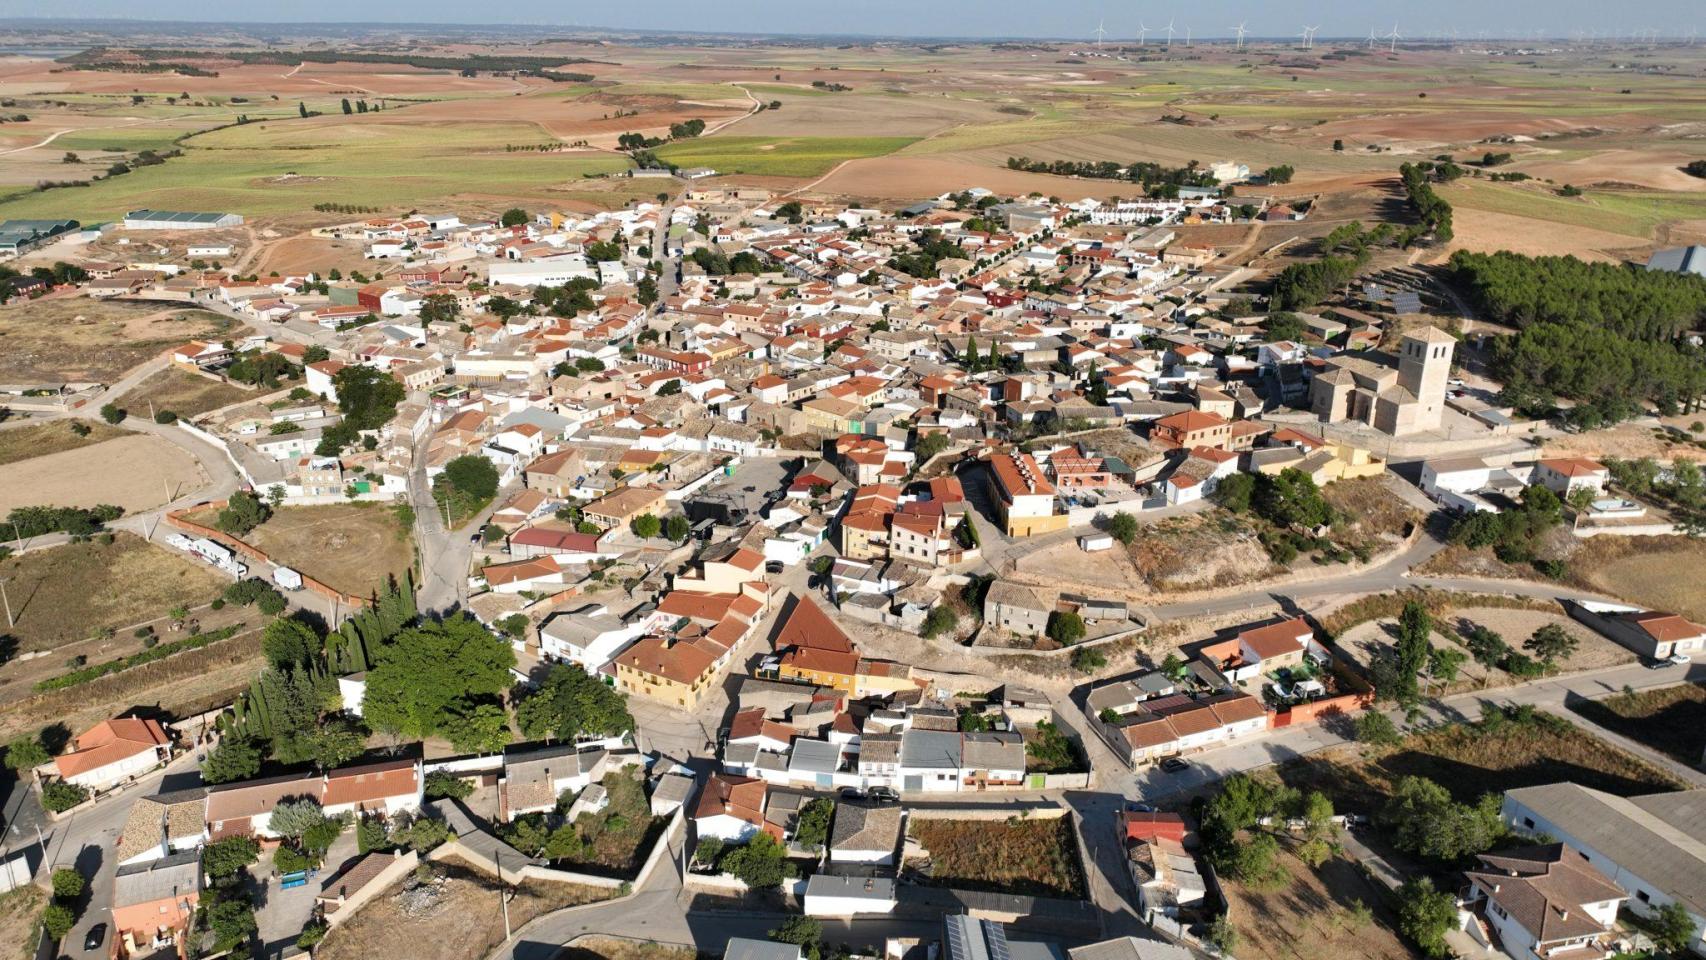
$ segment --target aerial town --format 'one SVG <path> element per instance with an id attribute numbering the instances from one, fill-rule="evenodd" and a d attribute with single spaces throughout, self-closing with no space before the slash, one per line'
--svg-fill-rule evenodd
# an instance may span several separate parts
<path id="1" fill-rule="evenodd" d="M 1684 30 L 1467 41 L 1468 32 L 1193 36 L 1180 16 L 1066 39 L 900 40 L 384 26 L 0 20 L 0 745 L 0 941 L 22 958 L 337 960 L 1297 960 L 1706 958 L 1706 139 L 1706 60 Z"/>

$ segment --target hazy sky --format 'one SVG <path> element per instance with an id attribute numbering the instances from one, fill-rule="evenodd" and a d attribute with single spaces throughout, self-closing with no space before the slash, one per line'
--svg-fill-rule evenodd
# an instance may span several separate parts
<path id="1" fill-rule="evenodd" d="M 59 17 L 291 22 L 332 21 L 548 24 L 593 27 L 766 33 L 989 37 L 1077 37 L 1090 35 L 1103 19 L 1110 39 L 1135 36 L 1140 20 L 1157 29 L 1173 17 L 1179 38 L 1188 24 L 1196 36 L 1222 36 L 1243 19 L 1255 35 L 1291 36 L 1304 24 L 1322 25 L 1320 36 L 1365 36 L 1372 27 L 1385 34 L 1397 19 L 1401 34 L 1418 37 L 1455 29 L 1461 37 L 1531 35 L 1537 27 L 1557 36 L 1610 31 L 1659 30 L 1667 36 L 1685 35 L 1704 18 L 1699 0 L 1648 0 L 1639 4 L 1610 4 L 1600 0 L 1433 0 L 1424 4 L 1391 0 L 1196 0 L 1176 2 L 1121 0 L 646 0 L 629 3 L 588 3 L 571 0 L 505 0 L 501 3 L 471 4 L 463 0 L 286 0 L 146 0 L 64 0 L 39 6 L 29 0 L 4 0 L 0 9 Z"/>

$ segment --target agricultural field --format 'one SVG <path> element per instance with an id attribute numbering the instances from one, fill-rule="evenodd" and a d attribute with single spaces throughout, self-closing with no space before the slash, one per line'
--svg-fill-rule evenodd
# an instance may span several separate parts
<path id="1" fill-rule="evenodd" d="M 258 396 L 257 391 L 231 383 L 189 372 L 174 366 L 170 366 L 142 380 L 119 401 L 135 414 L 147 416 L 149 410 L 173 412 L 182 418 L 189 418 Z"/>
<path id="2" fill-rule="evenodd" d="M 892 153 L 914 142 L 910 137 L 789 137 L 779 138 L 732 136 L 718 136 L 678 142 L 657 149 L 660 158 L 683 167 L 710 167 L 722 173 L 804 178 L 823 175 L 843 161 Z"/>
<path id="3" fill-rule="evenodd" d="M 413 561 L 409 530 L 401 529 L 392 510 L 381 503 L 285 507 L 275 510 L 270 518 L 243 538 L 278 562 L 348 593 L 359 596 L 385 592 L 392 578 L 403 580 Z"/>
<path id="4" fill-rule="evenodd" d="M 201 338 L 218 339 L 235 325 L 231 320 L 204 311 L 151 304 L 95 300 L 79 297 L 54 296 L 0 306 L 0 382 L 53 384 L 86 382 L 110 383 L 135 366 L 189 340 Z"/>
<path id="5" fill-rule="evenodd" d="M 504 919 L 499 900 L 500 886 L 486 875 L 453 857 L 428 865 L 425 880 L 411 875 L 364 906 L 353 918 L 333 929 L 315 953 L 326 960 L 369 960 L 376 957 L 408 956 L 420 960 L 482 960 L 505 939 Z M 518 929 L 536 916 L 610 897 L 612 890 L 535 880 L 518 887 L 508 905 L 510 923 Z"/>
<path id="6" fill-rule="evenodd" d="M 124 432 L 121 436 L 92 445 L 79 446 L 0 465 L 0 515 L 20 506 L 93 506 L 112 503 L 130 514 L 162 505 L 205 485 L 208 477 L 195 457 L 178 445 L 149 434 Z"/>
<path id="7" fill-rule="evenodd" d="M 1048 819 L 954 820 L 914 818 L 910 823 L 910 833 L 925 850 L 926 862 L 908 862 L 907 868 L 918 870 L 921 882 L 936 886 L 1055 898 L 1082 898 L 1085 894 L 1085 883 L 1071 816 Z"/>
<path id="8" fill-rule="evenodd" d="M 0 428 L 0 467 L 32 458 L 90 446 L 106 441 L 130 435 L 129 431 L 97 421 L 57 419 L 38 422 L 21 421 Z M 79 424 L 89 429 L 86 434 L 80 435 L 72 429 L 74 424 Z"/>
<path id="9" fill-rule="evenodd" d="M 1675 686 L 1614 694 L 1601 699 L 1580 701 L 1569 704 L 1570 709 L 1597 725 L 1649 747 L 1683 764 L 1698 767 L 1706 750 L 1706 687 L 1691 682 Z"/>
<path id="10" fill-rule="evenodd" d="M 210 568 L 149 544 L 132 534 L 119 532 L 110 545 L 94 540 L 28 552 L 0 560 L 0 569 L 16 624 L 10 632 L 18 644 L 14 654 L 44 651 L 99 634 L 106 629 L 122 630 L 161 617 L 175 606 L 197 607 L 213 600 L 230 581 Z"/>
<path id="11" fill-rule="evenodd" d="M 1696 622 L 1706 622 L 1706 592 L 1700 589 L 1699 572 L 1706 561 L 1706 543 L 1687 537 L 1642 538 L 1596 537 L 1576 556 L 1571 557 L 1571 569 L 1590 586 L 1648 608 L 1677 613 Z M 1598 541 L 1622 541 L 1615 544 Z"/>

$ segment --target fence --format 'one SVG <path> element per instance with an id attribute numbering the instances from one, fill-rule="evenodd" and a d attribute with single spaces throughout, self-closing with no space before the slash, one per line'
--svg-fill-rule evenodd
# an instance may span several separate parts
<path id="1" fill-rule="evenodd" d="M 451 839 L 428 853 L 429 859 L 436 860 L 455 855 L 482 872 L 497 875 L 504 883 L 517 884 L 527 880 L 568 883 L 607 889 L 618 889 L 628 884 L 636 890 L 644 886 L 653 872 L 670 852 L 672 843 L 680 841 L 685 831 L 685 810 L 679 807 L 672 816 L 669 824 L 659 836 L 642 867 L 632 880 L 554 868 L 535 863 L 526 863 L 514 868 L 496 866 L 485 856 L 478 854 L 458 839 Z"/>
<path id="2" fill-rule="evenodd" d="M 356 914 L 363 905 L 385 892 L 396 882 L 415 869 L 419 862 L 418 852 L 410 851 L 397 857 L 361 888 L 334 907 L 328 907 L 325 918 L 328 927 L 335 926 Z"/>
<path id="3" fill-rule="evenodd" d="M 188 508 L 167 512 L 165 519 L 169 525 L 179 530 L 209 539 L 227 546 L 246 557 L 263 564 L 277 565 L 264 551 L 230 535 L 187 519 L 187 514 L 193 510 L 212 509 L 223 509 L 229 501 L 218 500 L 207 502 Z M 350 612 L 371 606 L 372 600 L 348 594 L 303 573 L 302 584 L 309 590 L 334 601 Z"/>
<path id="4" fill-rule="evenodd" d="M 5 893 L 32 881 L 41 856 L 40 846 L 32 845 L 16 852 L 0 861 L 0 893 Z"/>

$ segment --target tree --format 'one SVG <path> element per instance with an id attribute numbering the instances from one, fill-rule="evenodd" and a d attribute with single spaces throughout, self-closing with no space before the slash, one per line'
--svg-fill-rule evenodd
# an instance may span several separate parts
<path id="1" fill-rule="evenodd" d="M 100 416 L 108 423 L 114 425 L 121 423 L 128 415 L 126 410 L 118 407 L 112 403 L 107 403 L 100 408 Z"/>
<path id="2" fill-rule="evenodd" d="M 1686 907 L 1675 901 L 1663 905 L 1649 916 L 1649 932 L 1657 946 L 1672 957 L 1683 957 L 1695 939 L 1695 924 Z"/>
<path id="3" fill-rule="evenodd" d="M 339 408 L 349 428 L 356 431 L 375 430 L 394 419 L 397 405 L 406 397 L 405 387 L 387 372 L 359 364 L 352 364 L 339 370 L 333 377 Z"/>
<path id="4" fill-rule="evenodd" d="M 455 297 L 450 294 L 437 293 L 426 296 L 422 301 L 419 317 L 423 324 L 438 323 L 454 324 L 460 319 L 460 308 Z"/>
<path id="5" fill-rule="evenodd" d="M 353 113 L 353 109 L 350 99 L 346 97 L 341 99 L 341 107 L 343 115 L 350 115 Z"/>
<path id="6" fill-rule="evenodd" d="M 258 861 L 260 849 L 257 839 L 247 836 L 234 836 L 207 844 L 202 850 L 202 866 L 207 875 L 216 881 L 233 876 Z"/>
<path id="7" fill-rule="evenodd" d="M 1105 655 L 1098 649 L 1094 647 L 1084 647 L 1075 651 L 1072 658 L 1072 666 L 1080 672 L 1089 673 L 1104 667 L 1107 661 Z"/>
<path id="8" fill-rule="evenodd" d="M 926 638 L 931 638 L 952 632 L 957 625 L 958 615 L 952 608 L 945 606 L 937 606 L 930 609 L 925 618 L 921 634 Z"/>
<path id="9" fill-rule="evenodd" d="M 531 219 L 527 211 L 519 208 L 510 208 L 501 215 L 500 222 L 503 227 L 512 227 L 526 224 Z"/>
<path id="10" fill-rule="evenodd" d="M 722 868 L 744 882 L 753 890 L 773 889 L 779 886 L 787 874 L 782 846 L 769 834 L 757 833 L 748 843 L 725 854 L 721 864 Z"/>
<path id="11" fill-rule="evenodd" d="M 1269 341 L 1295 341 L 1301 338 L 1306 331 L 1303 321 L 1297 314 L 1287 311 L 1282 311 L 1269 316 L 1264 324 Z"/>
<path id="12" fill-rule="evenodd" d="M 80 804 L 88 798 L 88 791 L 83 787 L 60 780 L 53 780 L 45 783 L 41 790 L 41 805 L 47 810 L 57 813 L 66 811 Z"/>
<path id="13" fill-rule="evenodd" d="M 258 932 L 253 905 L 246 894 L 234 888 L 227 888 L 216 896 L 202 899 L 200 914 L 200 923 L 213 933 L 213 952 L 230 951 L 246 942 Z"/>
<path id="14" fill-rule="evenodd" d="M 1469 658 L 1469 654 L 1456 648 L 1443 646 L 1431 649 L 1429 653 L 1428 668 L 1430 676 L 1434 679 L 1447 684 L 1455 682 L 1462 666 Z"/>
<path id="15" fill-rule="evenodd" d="M 210 784 L 232 782 L 253 778 L 260 768 L 261 754 L 252 741 L 246 738 L 226 735 L 209 754 L 201 766 L 203 780 Z"/>
<path id="16" fill-rule="evenodd" d="M 1522 646 L 1549 667 L 1561 659 L 1567 659 L 1574 654 L 1579 646 L 1579 639 L 1557 624 L 1545 624 L 1536 630 Z"/>
<path id="17" fill-rule="evenodd" d="M 1257 483 L 1255 475 L 1247 473 L 1235 473 L 1222 479 L 1211 496 L 1219 506 L 1233 513 L 1243 513 L 1250 508 Z"/>
<path id="18" fill-rule="evenodd" d="M 816 917 L 797 915 L 787 916 L 780 926 L 767 932 L 767 936 L 774 941 L 799 946 L 806 960 L 820 960 L 822 952 L 822 924 Z"/>
<path id="19" fill-rule="evenodd" d="M 1240 936 L 1225 914 L 1217 914 L 1208 926 L 1207 935 L 1208 942 L 1214 946 L 1224 954 L 1230 955 L 1238 946 L 1240 942 Z"/>
<path id="20" fill-rule="evenodd" d="M 1138 531 L 1138 523 L 1136 517 L 1129 513 L 1122 511 L 1117 513 L 1109 520 L 1107 531 L 1110 535 L 1123 544 L 1130 545 L 1136 538 Z"/>
<path id="21" fill-rule="evenodd" d="M 1049 637 L 1063 646 L 1069 646 L 1083 639 L 1086 634 L 1085 626 L 1080 615 L 1071 611 L 1051 613 L 1046 630 Z"/>
<path id="22" fill-rule="evenodd" d="M 1424 777 L 1405 776 L 1398 782 L 1381 813 L 1381 820 L 1392 830 L 1394 845 L 1405 852 L 1415 853 L 1449 863 L 1489 849 L 1503 836 L 1504 828 L 1499 815 L 1499 795 L 1491 794 L 1474 806 L 1455 802 L 1445 787 Z"/>
<path id="23" fill-rule="evenodd" d="M 1477 625 L 1469 631 L 1465 641 L 1470 654 L 1478 664 L 1490 668 L 1499 666 L 1509 651 L 1509 647 L 1500 635 L 1481 625 Z"/>
<path id="24" fill-rule="evenodd" d="M 551 667 L 541 682 L 516 705 L 517 722 L 524 735 L 530 738 L 554 737 L 569 740 L 585 736 L 614 736 L 635 730 L 635 722 L 626 705 L 626 696 L 575 666 L 559 664 Z"/>
<path id="25" fill-rule="evenodd" d="M 657 537 L 661 531 L 661 521 L 654 514 L 646 513 L 635 517 L 630 525 L 631 529 L 635 536 L 644 539 L 649 539 Z"/>
<path id="26" fill-rule="evenodd" d="M 85 877 L 74 868 L 61 868 L 53 871 L 51 878 L 51 885 L 54 896 L 61 900 L 75 901 L 84 891 L 87 885 Z"/>
<path id="27" fill-rule="evenodd" d="M 269 831 L 290 840 L 300 840 L 313 828 L 327 819 L 319 803 L 311 799 L 304 798 L 292 800 L 282 800 L 275 805 L 269 818 Z"/>
<path id="28" fill-rule="evenodd" d="M 77 917 L 72 907 L 62 903 L 50 903 L 43 911 L 41 919 L 50 939 L 56 942 L 63 940 L 75 925 Z"/>
<path id="29" fill-rule="evenodd" d="M 1399 908 L 1399 930 L 1413 941 L 1430 957 L 1444 957 L 1449 953 L 1444 934 L 1456 923 L 1456 905 L 1451 893 L 1435 890 L 1431 877 L 1421 876 L 1408 879 L 1398 890 Z"/>
<path id="30" fill-rule="evenodd" d="M 15 739 L 7 744 L 5 750 L 5 765 L 12 770 L 28 770 L 49 762 L 52 758 L 41 742 L 39 736 L 23 736 Z"/>
<path id="31" fill-rule="evenodd" d="M 263 651 L 269 663 L 276 669 L 305 666 L 314 661 L 319 654 L 323 641 L 313 629 L 301 621 L 291 618 L 280 618 L 272 622 L 263 630 L 262 639 Z"/>
<path id="32" fill-rule="evenodd" d="M 1416 677 L 1428 663 L 1432 625 L 1432 618 L 1425 605 L 1416 600 L 1408 600 L 1402 610 L 1397 627 L 1398 636 L 1395 647 L 1396 673 L 1396 689 L 1389 691 L 1401 704 L 1414 700 L 1417 694 Z"/>
<path id="33" fill-rule="evenodd" d="M 473 793 L 474 787 L 467 780 L 444 771 L 434 771 L 426 775 L 424 783 L 424 796 L 429 799 L 449 798 L 456 799 L 464 799 Z"/>
<path id="34" fill-rule="evenodd" d="M 471 706 L 473 702 L 494 698 L 509 685 L 510 673 L 516 662 L 513 649 L 467 615 L 458 615 L 437 623 L 426 623 L 402 631 L 390 642 L 369 653 L 375 661 L 369 672 L 363 707 L 364 718 L 377 729 L 410 739 L 436 734 L 454 711 Z"/>
<path id="35" fill-rule="evenodd" d="M 668 539 L 678 543 L 685 542 L 691 533 L 691 523 L 685 515 L 675 514 L 668 518 L 665 524 L 665 534 Z"/>
<path id="36" fill-rule="evenodd" d="M 1278 842 L 1272 834 L 1258 832 L 1234 846 L 1230 857 L 1229 872 L 1235 879 L 1247 885 L 1260 886 L 1272 883 L 1276 878 L 1276 874 L 1284 870 L 1274 862 L 1279 852 Z"/>
<path id="37" fill-rule="evenodd" d="M 1278 526 L 1305 529 L 1311 529 L 1330 523 L 1333 510 L 1323 497 L 1311 476 L 1295 468 L 1287 468 L 1277 475 L 1260 475 L 1257 479 L 1252 502 L 1257 514 Z"/>
<path id="38" fill-rule="evenodd" d="M 1395 746 L 1402 741 L 1402 735 L 1394 723 L 1385 713 L 1375 710 L 1363 712 L 1355 721 L 1356 738 L 1360 742 L 1376 746 Z"/>
<path id="39" fill-rule="evenodd" d="M 795 842 L 813 852 L 820 851 L 828 839 L 831 822 L 835 811 L 835 802 L 825 798 L 809 801 L 800 811 L 795 831 Z"/>
<path id="40" fill-rule="evenodd" d="M 939 432 L 932 432 L 920 436 L 914 446 L 914 451 L 917 457 L 917 462 L 922 465 L 928 462 L 948 448 L 950 442 L 947 434 Z"/>
<path id="41" fill-rule="evenodd" d="M 500 481 L 497 469 L 484 455 L 466 453 L 447 462 L 442 472 L 434 479 L 432 488 L 435 499 L 446 508 L 453 518 L 460 518 L 478 512 L 495 497 Z"/>

